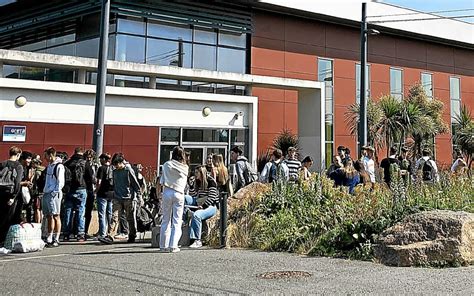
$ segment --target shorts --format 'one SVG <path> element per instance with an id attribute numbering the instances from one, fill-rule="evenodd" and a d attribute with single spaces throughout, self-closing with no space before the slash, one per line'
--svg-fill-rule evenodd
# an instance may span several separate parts
<path id="1" fill-rule="evenodd" d="M 62 197 L 62 192 L 51 192 L 49 193 L 44 193 L 42 200 L 42 205 L 43 213 L 45 216 L 52 215 L 59 215 L 60 213 Z"/>

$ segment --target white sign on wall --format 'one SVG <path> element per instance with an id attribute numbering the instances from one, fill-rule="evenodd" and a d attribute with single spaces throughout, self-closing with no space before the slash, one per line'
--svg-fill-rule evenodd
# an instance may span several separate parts
<path id="1" fill-rule="evenodd" d="M 26 126 L 18 126 L 7 125 L 3 126 L 3 141 L 6 142 L 25 142 L 26 140 Z"/>

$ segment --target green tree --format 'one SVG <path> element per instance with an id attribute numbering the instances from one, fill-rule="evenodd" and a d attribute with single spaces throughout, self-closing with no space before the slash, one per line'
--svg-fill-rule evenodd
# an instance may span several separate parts
<path id="1" fill-rule="evenodd" d="M 453 142 L 458 145 L 462 152 L 466 155 L 467 159 L 468 166 L 469 172 L 474 159 L 474 119 L 471 113 L 465 104 L 463 105 L 460 113 L 455 117 L 455 121 L 453 125 Z"/>

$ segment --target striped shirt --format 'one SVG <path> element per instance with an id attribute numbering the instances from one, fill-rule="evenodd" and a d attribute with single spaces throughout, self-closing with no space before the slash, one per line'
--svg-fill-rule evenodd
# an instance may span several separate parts
<path id="1" fill-rule="evenodd" d="M 190 188 L 189 194 L 195 198 L 197 199 L 197 204 L 206 208 L 210 206 L 217 206 L 219 202 L 219 194 L 217 188 L 216 182 L 212 177 L 208 177 L 207 179 L 207 183 L 208 183 L 207 189 L 197 189 L 194 185 L 193 187 L 195 188 Z"/>
<path id="2" fill-rule="evenodd" d="M 299 171 L 301 167 L 301 163 L 299 160 L 295 159 L 286 159 L 285 162 L 289 170 L 289 180 L 291 181 L 295 181 L 299 179 Z"/>

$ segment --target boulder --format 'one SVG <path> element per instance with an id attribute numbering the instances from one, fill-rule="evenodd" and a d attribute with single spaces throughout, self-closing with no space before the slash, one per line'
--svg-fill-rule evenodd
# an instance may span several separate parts
<path id="1" fill-rule="evenodd" d="M 384 231 L 379 237 L 374 248 L 376 258 L 383 264 L 395 266 L 453 266 L 474 264 L 474 213 L 458 212 L 440 210 L 417 213 L 406 217 L 403 221 Z"/>

